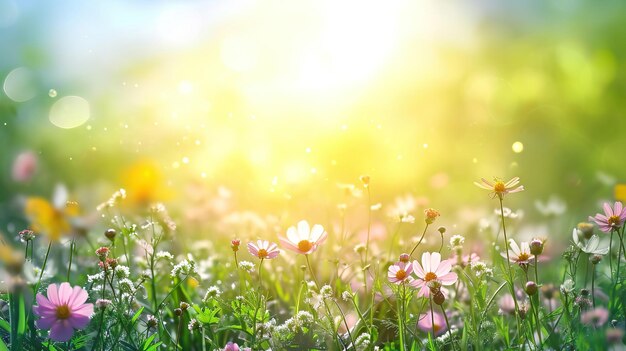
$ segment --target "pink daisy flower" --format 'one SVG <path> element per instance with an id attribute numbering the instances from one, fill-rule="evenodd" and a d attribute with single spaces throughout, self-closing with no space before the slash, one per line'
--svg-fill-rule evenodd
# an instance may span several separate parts
<path id="1" fill-rule="evenodd" d="M 497 196 L 502 199 L 506 194 L 520 192 L 524 190 L 524 186 L 517 186 L 519 183 L 519 177 L 514 177 L 506 183 L 499 178 L 495 178 L 493 183 L 481 177 L 481 183 L 477 182 L 474 182 L 475 185 L 481 188 L 486 190 L 490 190 L 493 195 L 493 197 Z"/>
<path id="2" fill-rule="evenodd" d="M 37 293 L 36 300 L 39 305 L 33 306 L 33 310 L 36 315 L 40 317 L 36 322 L 36 325 L 39 329 L 50 330 L 49 336 L 53 341 L 64 342 L 70 340 L 75 330 L 80 330 L 85 328 L 89 323 L 94 310 L 91 303 L 85 303 L 88 298 L 88 293 L 79 286 L 72 288 L 69 283 L 65 282 L 59 285 L 55 284 L 48 285 L 46 298 L 41 293 Z"/>
<path id="3" fill-rule="evenodd" d="M 434 320 L 434 328 L 435 336 L 442 335 L 447 329 L 445 318 L 442 313 L 435 312 L 433 316 L 432 311 L 428 311 L 427 313 L 421 314 L 418 320 L 417 327 L 424 332 L 428 333 L 433 331 L 433 318 Z"/>
<path id="4" fill-rule="evenodd" d="M 409 276 L 413 271 L 413 267 L 411 263 L 407 262 L 398 262 L 388 268 L 388 278 L 391 283 L 400 284 L 408 281 L 410 283 L 414 279 Z"/>
<path id="5" fill-rule="evenodd" d="M 297 253 L 306 255 L 315 251 L 327 238 L 327 234 L 322 225 L 316 224 L 311 228 L 306 220 L 303 220 L 297 223 L 297 228 L 294 226 L 289 227 L 286 234 L 287 238 L 280 237 L 279 239 L 281 244 L 286 248 Z"/>
<path id="6" fill-rule="evenodd" d="M 256 244 L 252 242 L 248 243 L 248 251 L 253 255 L 261 259 L 274 259 L 279 255 L 280 251 L 278 248 L 277 244 L 264 240 L 258 240 Z"/>
<path id="7" fill-rule="evenodd" d="M 626 219 L 626 209 L 621 202 L 616 201 L 612 209 L 609 203 L 604 203 L 603 207 L 604 209 L 604 215 L 599 213 L 594 217 L 589 216 L 589 219 L 595 222 L 600 228 L 604 232 L 609 232 L 617 229 L 621 227 Z"/>
<path id="8" fill-rule="evenodd" d="M 412 262 L 414 272 L 418 278 L 411 284 L 420 290 L 417 296 L 430 297 L 430 288 L 429 283 L 434 281 L 446 286 L 454 284 L 458 279 L 457 273 L 451 272 L 453 262 L 450 260 L 441 261 L 441 255 L 437 252 L 425 252 L 422 256 L 422 265 L 416 260 Z"/>
<path id="9" fill-rule="evenodd" d="M 225 346 L 223 350 L 224 351 L 249 351 L 252 349 L 248 348 L 240 348 L 238 345 L 238 344 L 232 342 L 228 342 Z"/>

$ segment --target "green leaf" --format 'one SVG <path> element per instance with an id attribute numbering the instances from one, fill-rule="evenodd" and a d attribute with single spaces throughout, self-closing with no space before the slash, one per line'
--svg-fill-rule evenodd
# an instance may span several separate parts
<path id="1" fill-rule="evenodd" d="M 144 309 L 144 306 L 142 306 L 134 315 L 131 320 L 131 324 L 134 324 L 140 316 Z"/>
<path id="2" fill-rule="evenodd" d="M 0 340 L 0 351 L 7 351 L 9 350 L 7 346 L 2 339 L 1 337 Z"/>
<path id="3" fill-rule="evenodd" d="M 25 296 L 21 295 L 19 297 L 19 307 L 18 328 L 18 335 L 23 335 L 26 329 L 26 311 L 24 297 Z"/>
<path id="4" fill-rule="evenodd" d="M 0 328 L 1 328 L 5 330 L 10 333 L 10 325 L 6 320 L 2 319 L 0 319 Z"/>

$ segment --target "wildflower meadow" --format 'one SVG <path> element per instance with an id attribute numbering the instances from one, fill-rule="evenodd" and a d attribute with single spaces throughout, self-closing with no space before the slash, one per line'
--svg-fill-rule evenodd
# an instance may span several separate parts
<path id="1" fill-rule="evenodd" d="M 626 6 L 619 2 L 514 2 L 358 1 L 140 1 L 50 2 L 0 0 L 0 316 L 0 351 L 91 351 L 432 350 L 626 350 L 626 202 L 624 82 Z"/>

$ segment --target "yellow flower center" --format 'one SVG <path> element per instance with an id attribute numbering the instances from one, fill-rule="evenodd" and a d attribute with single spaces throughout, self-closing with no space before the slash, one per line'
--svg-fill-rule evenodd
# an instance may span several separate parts
<path id="1" fill-rule="evenodd" d="M 520 254 L 517 259 L 518 262 L 523 262 L 527 261 L 530 257 L 530 255 L 526 253 L 520 253 Z"/>
<path id="2" fill-rule="evenodd" d="M 438 278 L 436 274 L 432 272 L 427 272 L 429 273 L 426 273 L 424 280 L 427 282 L 434 280 L 436 280 Z"/>
<path id="3" fill-rule="evenodd" d="M 615 215 L 614 216 L 610 216 L 607 221 L 610 226 L 618 226 L 620 222 L 620 217 Z"/>
<path id="4" fill-rule="evenodd" d="M 298 249 L 303 252 L 307 252 L 313 247 L 313 243 L 307 240 L 301 240 L 298 244 Z"/>
<path id="5" fill-rule="evenodd" d="M 258 257 L 262 259 L 266 258 L 268 257 L 268 253 L 266 249 L 259 249 L 258 252 Z"/>
<path id="6" fill-rule="evenodd" d="M 56 315 L 57 319 L 68 319 L 70 316 L 70 310 L 68 306 L 69 305 L 60 305 L 62 306 L 58 306 L 56 310 Z"/>
<path id="7" fill-rule="evenodd" d="M 504 182 L 500 181 L 496 181 L 494 185 L 494 191 L 498 193 L 502 193 L 506 191 L 506 187 Z"/>
<path id="8" fill-rule="evenodd" d="M 396 276 L 395 274 L 396 279 L 401 280 L 405 279 L 407 275 L 405 270 L 401 269 L 397 271 Z"/>

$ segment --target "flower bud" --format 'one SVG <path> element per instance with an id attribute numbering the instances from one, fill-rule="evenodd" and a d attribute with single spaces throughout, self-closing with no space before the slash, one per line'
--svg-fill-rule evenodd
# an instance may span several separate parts
<path id="1" fill-rule="evenodd" d="M 174 311 L 174 315 L 178 317 L 182 315 L 183 312 L 181 308 L 176 308 Z"/>
<path id="2" fill-rule="evenodd" d="M 538 292 L 538 288 L 537 284 L 533 281 L 528 281 L 525 286 L 525 292 L 530 296 L 534 295 Z"/>
<path id="3" fill-rule="evenodd" d="M 181 302 L 179 306 L 182 311 L 186 311 L 190 306 L 189 304 L 185 302 Z"/>
<path id="4" fill-rule="evenodd" d="M 234 251 L 232 252 L 237 252 L 241 243 L 239 239 L 235 239 L 231 240 L 231 249 Z"/>
<path id="5" fill-rule="evenodd" d="M 110 241 L 114 241 L 115 238 L 117 234 L 115 229 L 111 228 L 109 229 L 107 229 L 104 234 Z"/>
<path id="6" fill-rule="evenodd" d="M 148 328 L 154 328 L 157 326 L 158 322 L 158 321 L 155 316 L 151 315 L 150 314 L 147 318 L 146 324 Z"/>
<path id="7" fill-rule="evenodd" d="M 410 255 L 406 253 L 402 253 L 399 257 L 399 262 L 408 263 L 410 260 Z"/>
<path id="8" fill-rule="evenodd" d="M 112 301 L 107 299 L 98 299 L 95 304 L 96 308 L 100 310 L 105 310 L 108 306 L 112 304 Z"/>
<path id="9" fill-rule="evenodd" d="M 584 288 L 580 290 L 580 295 L 585 297 L 590 295 L 588 294 L 590 293 L 588 289 Z"/>
<path id="10" fill-rule="evenodd" d="M 26 229 L 24 230 L 23 230 L 18 233 L 21 241 L 24 242 L 28 242 L 34 239 L 35 238 L 35 234 L 32 230 Z"/>
<path id="11" fill-rule="evenodd" d="M 602 255 L 595 254 L 590 257 L 590 262 L 595 265 L 599 263 L 601 261 L 602 257 Z"/>
<path id="12" fill-rule="evenodd" d="M 437 230 L 438 230 L 438 233 L 439 231 L 441 235 L 444 235 L 446 231 L 446 228 L 444 226 L 440 226 Z"/>
<path id="13" fill-rule="evenodd" d="M 430 208 L 425 210 L 424 209 L 425 217 L 425 222 L 428 224 L 432 224 L 439 215 L 440 217 L 440 213 L 434 209 Z"/>
<path id="14" fill-rule="evenodd" d="M 108 256 L 109 252 L 110 251 L 108 247 L 99 247 L 95 252 L 98 257 L 100 260 L 101 261 L 105 261 Z"/>
<path id="15" fill-rule="evenodd" d="M 433 292 L 433 301 L 438 305 L 442 305 L 445 301 L 445 297 L 441 290 L 437 290 L 434 294 Z"/>
<path id="16" fill-rule="evenodd" d="M 583 235 L 585 239 L 589 239 L 592 237 L 593 233 L 593 228 L 594 230 L 593 224 L 585 222 L 580 222 L 577 226 L 578 231 Z"/>
<path id="17" fill-rule="evenodd" d="M 540 239 L 534 239 L 529 243 L 531 255 L 532 254 L 536 256 L 537 256 L 542 254 L 544 247 L 544 241 Z"/>

